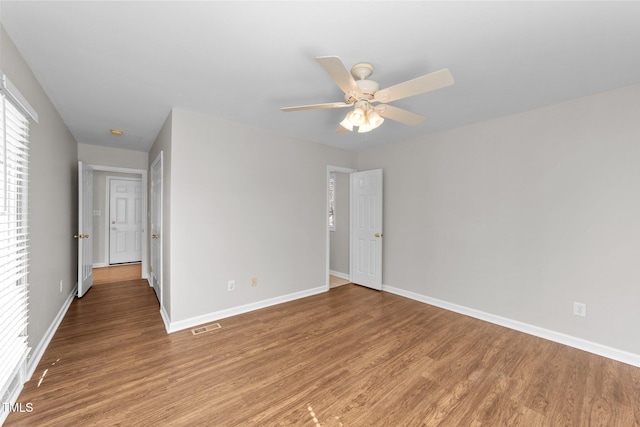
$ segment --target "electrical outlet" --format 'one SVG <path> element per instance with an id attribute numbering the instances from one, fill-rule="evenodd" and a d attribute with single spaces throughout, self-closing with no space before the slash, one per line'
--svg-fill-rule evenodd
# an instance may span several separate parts
<path id="1" fill-rule="evenodd" d="M 253 287 L 257 286 L 257 277 L 252 277 L 251 280 L 251 286 Z"/>
<path id="2" fill-rule="evenodd" d="M 587 307 L 585 303 L 574 302 L 573 310 L 573 314 L 577 316 L 584 317 L 586 317 L 587 313 Z"/>
<path id="3" fill-rule="evenodd" d="M 229 280 L 228 283 L 228 291 L 235 291 L 235 280 Z"/>

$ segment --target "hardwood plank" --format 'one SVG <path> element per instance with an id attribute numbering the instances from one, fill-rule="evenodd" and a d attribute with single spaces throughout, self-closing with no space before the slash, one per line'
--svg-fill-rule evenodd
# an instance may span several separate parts
<path id="1" fill-rule="evenodd" d="M 340 277 L 334 275 L 330 275 L 330 287 L 332 288 L 345 285 L 350 283 L 349 279 L 344 279 Z"/>
<path id="2" fill-rule="evenodd" d="M 97 285 L 134 280 L 142 278 L 141 271 L 141 263 L 136 263 L 134 264 L 127 264 L 96 268 L 93 269 L 93 284 Z"/>
<path id="3" fill-rule="evenodd" d="M 193 336 L 189 330 L 166 335 L 154 293 L 145 280 L 137 279 L 93 287 L 83 299 L 75 299 L 34 374 L 22 392 L 18 402 L 34 404 L 32 413 L 10 413 L 5 426 L 133 425 L 298 426 L 356 426 L 517 425 L 528 426 L 583 425 L 640 426 L 640 369 L 401 297 L 349 284 L 314 296 L 218 321 L 223 328 Z"/>

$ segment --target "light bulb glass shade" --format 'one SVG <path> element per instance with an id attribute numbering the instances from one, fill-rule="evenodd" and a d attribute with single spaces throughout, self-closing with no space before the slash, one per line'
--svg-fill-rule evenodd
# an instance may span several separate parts
<path id="1" fill-rule="evenodd" d="M 372 109 L 366 112 L 366 121 L 361 124 L 358 128 L 358 133 L 363 133 L 368 132 L 377 128 L 384 122 L 384 118 L 383 118 L 374 110 Z"/>
<path id="2" fill-rule="evenodd" d="M 362 125 L 358 127 L 358 133 L 365 133 L 371 131 L 373 128 L 367 123 L 363 123 Z"/>
<path id="3" fill-rule="evenodd" d="M 354 126 L 361 126 L 365 121 L 365 112 L 362 108 L 358 107 L 355 108 L 355 109 L 348 114 L 348 119 L 350 123 Z"/>
<path id="4" fill-rule="evenodd" d="M 367 116 L 367 120 L 372 129 L 376 128 L 382 124 L 384 120 L 376 111 L 372 109 L 368 112 Z"/>
<path id="5" fill-rule="evenodd" d="M 349 120 L 349 114 L 347 114 L 347 115 L 340 124 L 340 126 L 341 126 L 349 131 L 353 131 L 353 125 Z"/>

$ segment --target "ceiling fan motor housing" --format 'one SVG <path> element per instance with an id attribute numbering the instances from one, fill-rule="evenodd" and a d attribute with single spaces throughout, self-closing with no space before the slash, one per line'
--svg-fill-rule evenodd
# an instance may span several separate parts
<path id="1" fill-rule="evenodd" d="M 355 94 L 357 93 L 351 92 L 346 93 L 344 98 L 346 102 L 350 104 L 360 100 L 366 100 L 370 101 L 373 100 L 375 92 L 378 92 L 379 86 L 377 82 L 370 80 L 357 80 L 356 83 L 362 93 L 362 97 Z"/>
<path id="2" fill-rule="evenodd" d="M 361 90 L 365 99 L 372 100 L 376 91 L 378 91 L 379 87 L 378 83 L 374 81 L 370 80 L 359 80 L 355 82 Z"/>

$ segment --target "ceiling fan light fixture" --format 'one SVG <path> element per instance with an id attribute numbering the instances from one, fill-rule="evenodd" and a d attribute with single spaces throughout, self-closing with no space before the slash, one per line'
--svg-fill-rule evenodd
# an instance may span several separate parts
<path id="1" fill-rule="evenodd" d="M 357 63 L 349 72 L 338 56 L 326 56 L 315 58 L 318 63 L 343 92 L 345 102 L 339 102 L 280 108 L 284 112 L 292 111 L 352 107 L 338 127 L 337 132 L 353 131 L 353 127 L 358 127 L 358 133 L 366 133 L 379 127 L 384 122 L 385 118 L 408 125 L 414 126 L 425 120 L 424 116 L 387 104 L 394 101 L 440 89 L 454 84 L 453 77 L 448 69 L 441 69 L 380 90 L 378 82 L 368 79 L 373 71 L 373 66 L 368 63 Z M 382 105 L 372 106 L 376 103 L 382 103 Z"/>

